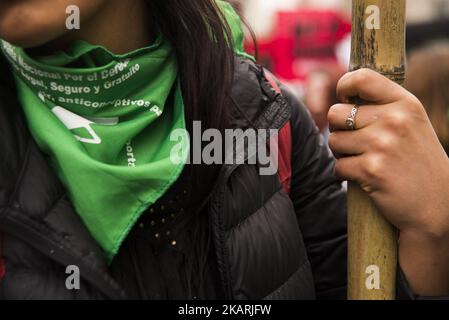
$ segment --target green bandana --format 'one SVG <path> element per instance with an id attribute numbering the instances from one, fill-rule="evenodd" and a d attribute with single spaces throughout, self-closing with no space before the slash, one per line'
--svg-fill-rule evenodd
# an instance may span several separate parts
<path id="1" fill-rule="evenodd" d="M 84 42 L 75 42 L 70 49 L 48 57 L 32 58 L 22 49 L 3 41 L 0 46 L 13 68 L 18 94 L 32 135 L 42 151 L 47 155 L 58 176 L 67 189 L 75 208 L 92 235 L 106 253 L 109 261 L 114 257 L 127 234 L 141 214 L 161 197 L 178 178 L 183 169 L 185 161 L 174 163 L 170 158 L 172 149 L 180 150 L 180 141 L 170 141 L 171 131 L 185 128 L 184 107 L 179 83 L 175 54 L 170 44 L 160 36 L 154 45 L 123 55 L 114 55 L 103 47 L 90 45 Z M 243 34 L 239 19 L 229 4 L 218 1 L 232 29 L 235 50 L 238 54 L 247 56 L 243 50 Z M 188 154 L 188 139 L 181 139 L 185 144 L 182 149 L 186 160 Z"/>
<path id="2" fill-rule="evenodd" d="M 26 116 L 30 131 L 43 152 L 47 154 L 60 179 L 66 187 L 77 211 L 94 237 L 106 252 L 109 258 L 116 254 L 124 238 L 141 213 L 157 200 L 179 176 L 184 164 L 174 164 L 170 159 L 170 153 L 173 147 L 179 143 L 170 141 L 170 133 L 176 129 L 185 129 L 184 108 L 177 76 L 177 66 L 173 51 L 168 43 L 160 39 L 152 46 L 124 55 L 114 55 L 103 48 L 82 42 L 75 43 L 72 49 L 37 61 L 29 57 L 24 50 L 2 41 L 3 52 L 13 67 L 19 98 Z"/>

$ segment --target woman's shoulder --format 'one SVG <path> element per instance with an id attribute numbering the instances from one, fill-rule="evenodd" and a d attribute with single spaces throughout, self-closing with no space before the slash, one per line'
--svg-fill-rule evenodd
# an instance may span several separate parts
<path id="1" fill-rule="evenodd" d="M 248 58 L 238 56 L 235 60 L 234 82 L 231 95 L 234 103 L 241 113 L 244 113 L 246 118 L 256 121 L 256 116 L 261 114 L 270 105 L 275 104 L 276 108 L 271 107 L 272 116 L 274 117 L 280 113 L 284 113 L 288 115 L 293 127 L 300 126 L 304 129 L 315 130 L 315 125 L 306 107 L 290 88 L 282 83 L 270 74 L 273 79 L 279 87 L 281 92 L 279 94 L 267 77 L 268 70 Z"/>

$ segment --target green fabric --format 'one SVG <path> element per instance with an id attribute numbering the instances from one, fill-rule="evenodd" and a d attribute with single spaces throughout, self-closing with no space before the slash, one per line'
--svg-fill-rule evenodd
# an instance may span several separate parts
<path id="1" fill-rule="evenodd" d="M 217 0 L 218 4 L 225 16 L 232 33 L 234 49 L 236 54 L 249 59 L 255 62 L 255 58 L 251 55 L 245 52 L 244 47 L 244 40 L 245 36 L 242 27 L 242 22 L 240 17 L 235 11 L 230 3 L 221 0 Z"/>
<path id="2" fill-rule="evenodd" d="M 174 49 L 160 36 L 153 45 L 122 55 L 113 54 L 103 47 L 91 45 L 82 41 L 75 42 L 69 49 L 55 53 L 51 56 L 34 58 L 22 49 L 1 40 L 2 51 L 12 66 L 19 98 L 31 133 L 41 150 L 48 155 L 49 161 L 67 190 L 77 212 L 94 238 L 104 250 L 110 262 L 119 249 L 121 244 L 136 221 L 145 210 L 159 199 L 178 178 L 183 169 L 189 148 L 188 139 L 182 139 L 184 153 L 179 164 L 170 160 L 171 150 L 179 150 L 179 141 L 170 141 L 171 131 L 185 128 L 184 109 Z M 243 33 L 240 19 L 228 3 L 218 1 L 232 30 L 234 45 L 237 54 L 247 57 L 243 49 Z"/>
<path id="3" fill-rule="evenodd" d="M 173 51 L 169 43 L 159 39 L 153 46 L 124 55 L 114 55 L 103 48 L 78 41 L 70 50 L 37 60 L 29 57 L 25 51 L 2 41 L 2 50 L 13 67 L 18 93 L 31 133 L 42 151 L 48 155 L 52 165 L 62 182 L 66 187 L 77 211 L 93 236 L 105 251 L 109 259 L 115 255 L 128 232 L 143 211 L 156 201 L 176 181 L 185 163 L 174 164 L 170 157 L 170 152 L 179 141 L 170 141 L 170 133 L 176 129 L 185 129 L 184 107 L 177 75 L 177 66 Z"/>

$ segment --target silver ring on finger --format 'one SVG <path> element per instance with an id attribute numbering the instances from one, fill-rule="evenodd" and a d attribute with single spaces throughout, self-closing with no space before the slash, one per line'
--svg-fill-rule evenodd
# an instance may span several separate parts
<path id="1" fill-rule="evenodd" d="M 346 121 L 346 125 L 348 130 L 356 130 L 356 118 L 359 107 L 358 105 L 354 105 L 354 106 L 351 111 L 351 112 Z"/>

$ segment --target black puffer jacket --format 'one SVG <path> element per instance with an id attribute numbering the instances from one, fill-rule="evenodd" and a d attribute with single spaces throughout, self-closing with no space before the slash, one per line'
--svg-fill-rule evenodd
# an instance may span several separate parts
<path id="1" fill-rule="evenodd" d="M 233 91 L 233 126 L 245 129 L 251 127 L 277 129 L 290 120 L 292 128 L 292 170 L 293 176 L 290 197 L 282 190 L 277 176 L 260 176 L 256 165 L 225 165 L 215 190 L 210 197 L 207 208 L 211 225 L 217 264 L 224 292 L 229 299 L 293 299 L 344 298 L 346 282 L 346 219 L 345 194 L 340 182 L 333 177 L 334 158 L 322 141 L 307 111 L 288 91 L 283 89 L 283 96 L 277 95 L 264 77 L 261 69 L 249 61 L 239 59 L 236 64 L 236 76 Z M 88 232 L 66 196 L 66 192 L 48 165 L 45 157 L 39 150 L 28 132 L 9 72 L 2 70 L 0 88 L 0 232 L 1 238 L 0 271 L 0 299 L 80 299 L 127 298 L 111 275 L 102 252 Z M 67 265 L 79 265 L 82 281 L 80 290 L 68 291 L 65 286 Z"/>

